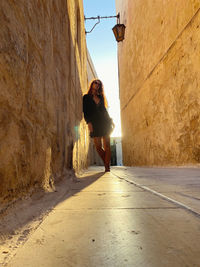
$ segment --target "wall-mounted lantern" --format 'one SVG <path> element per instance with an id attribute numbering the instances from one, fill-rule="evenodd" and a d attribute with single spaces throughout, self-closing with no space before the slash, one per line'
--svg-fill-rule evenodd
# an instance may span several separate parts
<path id="1" fill-rule="evenodd" d="M 112 29 L 115 36 L 117 42 L 123 41 L 124 40 L 125 32 L 125 28 L 126 28 L 124 24 L 120 24 L 120 13 L 119 13 L 115 16 L 106 16 L 102 17 L 98 16 L 96 17 L 92 17 L 86 18 L 85 16 L 85 20 L 96 19 L 98 19 L 98 22 L 94 25 L 90 31 L 84 31 L 87 33 L 85 34 L 89 33 L 93 32 L 92 31 L 99 22 L 100 24 L 100 19 L 115 18 L 116 16 L 117 20 L 117 23 Z"/>
<path id="2" fill-rule="evenodd" d="M 118 13 L 117 17 L 116 15 L 117 19 L 117 23 L 112 29 L 115 36 L 117 42 L 123 41 L 124 40 L 125 32 L 125 28 L 126 28 L 124 24 L 120 24 L 120 13 Z"/>
<path id="3" fill-rule="evenodd" d="M 117 42 L 123 41 L 124 40 L 125 32 L 125 25 L 123 24 L 116 24 L 112 29 L 115 36 Z"/>

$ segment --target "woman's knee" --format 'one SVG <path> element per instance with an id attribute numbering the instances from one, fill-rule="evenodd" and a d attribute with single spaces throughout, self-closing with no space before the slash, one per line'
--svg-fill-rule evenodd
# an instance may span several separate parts
<path id="1" fill-rule="evenodd" d="M 110 146 L 105 146 L 104 149 L 106 151 L 110 151 Z"/>
<path id="2" fill-rule="evenodd" d="M 102 141 L 104 141 L 103 144 L 104 150 L 109 150 L 110 148 L 110 139 L 108 138 L 106 138 Z"/>
<path id="3" fill-rule="evenodd" d="M 97 151 L 99 151 L 103 150 L 102 147 L 103 146 L 98 145 L 96 146 L 95 146 Z"/>

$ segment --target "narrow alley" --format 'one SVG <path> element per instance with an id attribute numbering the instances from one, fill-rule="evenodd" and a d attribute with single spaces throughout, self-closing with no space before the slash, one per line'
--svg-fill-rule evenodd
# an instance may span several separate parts
<path id="1" fill-rule="evenodd" d="M 199 202 L 200 184 L 199 167 L 163 168 L 112 167 L 111 172 L 103 173 L 103 167 L 92 167 L 71 183 L 70 188 L 65 187 L 65 180 L 57 186 L 53 196 L 33 196 L 28 208 L 20 204 L 20 212 L 26 208 L 32 216 L 42 207 L 46 210 L 46 215 L 38 218 L 23 226 L 23 230 L 20 234 L 19 229 L 12 232 L 6 243 L 1 248 L 0 266 L 19 267 L 46 266 L 50 267 L 83 266 L 136 266 L 153 267 L 174 266 L 200 266 L 200 207 Z M 20 214 L 14 220 L 22 220 Z M 37 201 L 40 208 L 34 208 Z M 16 242 L 12 241 L 15 235 Z"/>
<path id="2" fill-rule="evenodd" d="M 0 207 L 0 267 L 200 267 L 200 84 L 200 0 L 151 1 L 113 0 L 92 1 L 88 0 L 67 0 L 46 1 L 42 0 L 16 1 L 0 0 Z"/>

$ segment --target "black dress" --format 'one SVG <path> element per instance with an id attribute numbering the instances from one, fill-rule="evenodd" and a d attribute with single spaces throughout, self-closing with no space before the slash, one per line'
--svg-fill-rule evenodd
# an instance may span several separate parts
<path id="1" fill-rule="evenodd" d="M 98 104 L 97 105 L 93 99 L 92 95 L 87 94 L 83 96 L 83 110 L 85 121 L 88 123 L 92 123 L 93 128 L 93 132 L 89 134 L 92 137 L 98 137 L 107 136 L 110 134 L 111 128 L 111 118 L 110 118 L 106 108 L 105 109 L 104 98 L 101 96 L 99 96 L 100 100 Z"/>

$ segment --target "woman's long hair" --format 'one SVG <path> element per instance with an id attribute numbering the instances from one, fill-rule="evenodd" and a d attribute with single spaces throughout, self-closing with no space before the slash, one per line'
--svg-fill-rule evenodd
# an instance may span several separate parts
<path id="1" fill-rule="evenodd" d="M 101 80 L 97 79 L 95 79 L 91 81 L 90 84 L 89 89 L 87 94 L 92 95 L 92 87 L 94 82 L 97 81 L 100 83 L 99 90 L 99 96 L 100 94 L 103 98 L 104 100 L 104 104 L 106 108 L 107 106 L 107 102 L 104 92 L 103 82 L 102 84 Z"/>

